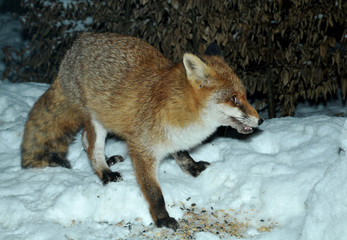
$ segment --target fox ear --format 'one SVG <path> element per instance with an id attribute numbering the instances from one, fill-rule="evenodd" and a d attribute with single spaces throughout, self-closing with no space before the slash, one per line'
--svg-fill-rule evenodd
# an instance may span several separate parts
<path id="1" fill-rule="evenodd" d="M 212 42 L 211 45 L 210 43 L 206 49 L 204 54 L 206 55 L 213 56 L 220 56 L 221 58 L 222 54 L 222 53 L 217 43 L 216 42 Z"/>
<path id="2" fill-rule="evenodd" d="M 190 53 L 185 53 L 183 57 L 183 61 L 187 76 L 188 79 L 190 83 L 193 87 L 200 88 L 204 86 L 211 86 L 211 82 L 208 78 L 210 70 L 210 69 L 202 59 L 195 55 Z"/>

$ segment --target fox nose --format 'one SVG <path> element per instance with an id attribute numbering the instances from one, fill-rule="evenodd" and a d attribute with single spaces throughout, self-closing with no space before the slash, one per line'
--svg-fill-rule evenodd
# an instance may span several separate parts
<path id="1" fill-rule="evenodd" d="M 258 121 L 258 126 L 260 126 L 264 121 L 261 117 Z"/>

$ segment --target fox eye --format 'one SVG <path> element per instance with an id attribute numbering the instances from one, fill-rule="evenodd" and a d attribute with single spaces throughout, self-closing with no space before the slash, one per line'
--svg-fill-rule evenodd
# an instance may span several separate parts
<path id="1" fill-rule="evenodd" d="M 230 100 L 234 103 L 234 104 L 239 105 L 240 103 L 236 95 L 232 96 Z"/>

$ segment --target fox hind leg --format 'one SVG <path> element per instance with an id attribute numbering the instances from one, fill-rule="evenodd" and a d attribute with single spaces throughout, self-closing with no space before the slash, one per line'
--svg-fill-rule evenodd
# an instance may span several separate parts
<path id="1" fill-rule="evenodd" d="M 107 164 L 109 167 L 119 162 L 123 162 L 124 160 L 124 158 L 122 156 L 118 155 L 114 155 L 110 157 L 107 157 L 105 154 L 105 160 Z M 83 146 L 86 151 L 88 150 L 89 142 L 88 144 L 87 133 L 85 129 L 84 129 L 82 133 L 82 140 Z"/>
<path id="2" fill-rule="evenodd" d="M 194 177 L 196 177 L 200 175 L 202 171 L 204 171 L 210 164 L 210 163 L 203 161 L 196 162 L 189 154 L 187 151 L 180 151 L 173 154 L 172 155 L 175 159 L 176 161 L 183 171 L 189 174 Z"/>
<path id="3" fill-rule="evenodd" d="M 122 156 L 118 155 L 114 155 L 110 157 L 107 157 L 105 154 L 106 164 L 107 162 L 108 166 L 111 166 L 119 162 L 123 162 L 124 160 L 124 158 Z"/>
<path id="4" fill-rule="evenodd" d="M 107 130 L 95 119 L 93 118 L 85 124 L 84 132 L 82 134 L 82 141 L 85 149 L 87 150 L 88 156 L 94 168 L 95 172 L 103 183 L 103 184 L 107 184 L 109 182 L 116 182 L 122 180 L 120 173 L 116 172 L 112 172 L 106 160 L 104 152 L 105 146 L 105 141 L 107 134 Z"/>

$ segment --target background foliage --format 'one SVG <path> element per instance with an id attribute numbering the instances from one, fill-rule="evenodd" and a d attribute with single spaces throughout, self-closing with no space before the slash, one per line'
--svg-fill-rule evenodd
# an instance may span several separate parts
<path id="1" fill-rule="evenodd" d="M 180 61 L 185 52 L 202 53 L 209 43 L 216 41 L 221 48 L 225 59 L 243 80 L 251 95 L 256 95 L 258 99 L 263 99 L 256 105 L 268 107 L 270 117 L 274 117 L 276 108 L 280 108 L 283 116 L 295 113 L 295 106 L 299 98 L 306 98 L 313 101 L 335 95 L 340 88 L 345 99 L 347 91 L 347 56 L 346 52 L 347 32 L 347 2 L 342 0 L 327 1 L 323 0 L 296 0 L 290 1 L 276 0 L 272 1 L 232 0 L 211 1 L 207 0 L 171 0 L 161 1 L 149 0 L 103 1 L 99 0 L 71 1 L 26 0 L 21 3 L 25 11 L 22 17 L 23 29 L 30 37 L 30 44 L 24 49 L 3 48 L 7 67 L 2 76 L 16 82 L 21 81 L 51 82 L 56 76 L 60 61 L 80 31 L 107 32 L 115 32 L 140 37 L 159 49 L 163 54 L 174 61 Z"/>

